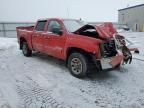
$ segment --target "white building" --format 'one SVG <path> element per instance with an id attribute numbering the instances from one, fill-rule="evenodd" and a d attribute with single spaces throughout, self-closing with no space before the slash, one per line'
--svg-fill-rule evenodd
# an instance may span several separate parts
<path id="1" fill-rule="evenodd" d="M 134 31 L 144 31 L 144 4 L 140 4 L 142 5 L 138 5 L 122 9 L 118 10 L 118 20 L 119 24 L 125 24 Z"/>

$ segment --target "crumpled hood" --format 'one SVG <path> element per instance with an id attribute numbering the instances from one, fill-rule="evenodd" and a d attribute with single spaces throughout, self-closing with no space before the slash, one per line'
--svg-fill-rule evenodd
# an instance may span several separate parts
<path id="1" fill-rule="evenodd" d="M 113 37 L 113 35 L 117 33 L 116 29 L 114 28 L 112 23 L 104 23 L 104 24 L 97 26 L 95 26 L 96 29 L 100 36 L 102 36 L 104 38 L 108 38 Z"/>
<path id="2" fill-rule="evenodd" d="M 89 24 L 91 25 L 88 24 L 83 26 L 77 30 L 76 29 L 75 33 L 79 33 L 80 30 L 85 28 L 89 26 L 94 27 L 98 33 L 100 37 L 105 39 L 112 38 L 114 34 L 117 34 L 117 32 L 115 28 L 114 28 L 112 23 L 104 23 L 100 25 L 93 25 Z"/>

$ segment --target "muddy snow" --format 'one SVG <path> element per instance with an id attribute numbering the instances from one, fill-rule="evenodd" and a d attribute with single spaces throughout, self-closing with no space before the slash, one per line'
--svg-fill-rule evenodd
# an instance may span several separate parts
<path id="1" fill-rule="evenodd" d="M 143 108 L 144 106 L 144 45 L 143 43 L 144 39 L 144 33 L 122 33 L 128 40 L 132 42 L 131 46 L 137 46 L 140 50 L 140 55 L 134 54 L 133 59 L 134 57 L 132 64 L 125 65 L 118 69 L 107 71 L 97 72 L 83 79 L 78 79 L 72 76 L 67 69 L 64 62 L 48 56 L 34 52 L 33 56 L 28 58 L 23 56 L 21 52 L 18 47 L 17 39 L 13 38 L 0 38 L 0 108 Z"/>

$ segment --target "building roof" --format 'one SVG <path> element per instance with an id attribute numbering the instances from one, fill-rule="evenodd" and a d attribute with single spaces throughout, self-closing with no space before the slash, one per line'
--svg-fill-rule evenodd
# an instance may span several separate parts
<path id="1" fill-rule="evenodd" d="M 138 7 L 143 6 L 144 6 L 144 4 L 140 4 L 140 5 L 133 6 L 125 8 L 118 10 L 119 11 L 125 10 Z"/>

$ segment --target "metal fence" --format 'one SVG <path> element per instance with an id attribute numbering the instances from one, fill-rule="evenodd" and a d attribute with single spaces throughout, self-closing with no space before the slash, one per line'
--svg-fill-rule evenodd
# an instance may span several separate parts
<path id="1" fill-rule="evenodd" d="M 31 26 L 32 25 L 33 27 L 34 23 L 30 22 L 0 22 L 0 37 L 4 37 L 15 38 L 16 36 L 16 27 L 21 26 Z"/>
<path id="2" fill-rule="evenodd" d="M 32 26 L 35 24 L 32 22 L 0 22 L 0 37 L 4 37 L 15 38 L 17 36 L 16 31 L 16 27 L 21 26 Z M 114 25 L 115 27 L 116 25 L 116 29 L 118 26 L 123 26 L 117 23 L 113 23 Z M 90 24 L 100 24 L 100 22 L 92 22 L 94 23 L 91 22 Z"/>

